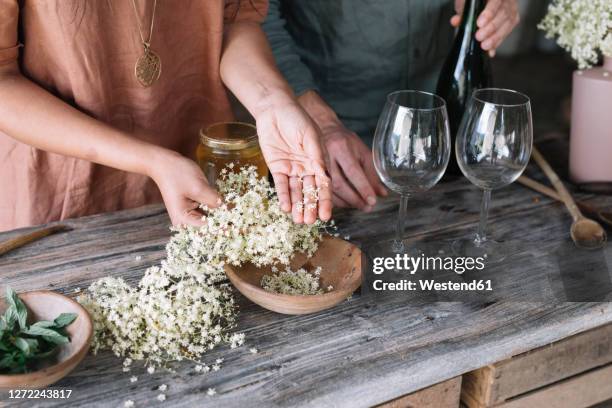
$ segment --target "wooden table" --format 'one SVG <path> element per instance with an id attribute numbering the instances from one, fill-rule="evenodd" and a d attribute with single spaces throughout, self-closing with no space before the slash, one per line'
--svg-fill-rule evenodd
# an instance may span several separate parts
<path id="1" fill-rule="evenodd" d="M 381 403 L 519 353 L 547 344 L 612 321 L 612 305 L 604 295 L 599 302 L 568 303 L 554 289 L 556 279 L 551 254 L 570 245 L 569 234 L 570 219 L 563 207 L 520 186 L 514 185 L 493 193 L 489 232 L 494 237 L 508 240 L 522 238 L 528 248 L 523 254 L 505 262 L 512 279 L 504 281 L 509 292 L 498 302 L 426 302 L 405 297 L 386 302 L 358 296 L 328 311 L 306 316 L 283 316 L 262 309 L 239 296 L 241 309 L 238 328 L 248 336 L 246 346 L 238 349 L 218 348 L 205 357 L 207 363 L 221 357 L 226 359 L 220 372 L 196 374 L 191 363 L 178 365 L 176 374 L 160 372 L 150 375 L 137 367 L 130 373 L 122 373 L 121 360 L 106 352 L 96 356 L 88 356 L 76 371 L 56 386 L 74 389 L 68 404 L 75 406 L 121 406 L 126 399 L 133 399 L 137 406 L 155 406 L 156 387 L 163 383 L 169 385 L 165 406 L 198 407 L 364 407 Z M 0 286 L 9 285 L 16 290 L 51 289 L 68 294 L 106 275 L 122 276 L 134 285 L 146 268 L 162 259 L 169 235 L 167 215 L 161 206 L 149 207 L 67 221 L 75 230 L 47 238 L 0 257 Z M 437 185 L 431 192 L 410 202 L 406 237 L 418 240 L 426 236 L 442 240 L 474 232 L 478 216 L 480 192 L 464 180 Z M 391 238 L 396 220 L 397 200 L 390 197 L 369 214 L 348 211 L 340 212 L 336 216 L 342 235 L 350 235 L 352 241 L 364 246 Z M 539 285 L 554 295 L 545 301 L 530 301 L 521 288 L 526 285 Z M 571 256 L 612 260 L 609 248 L 599 253 L 581 252 Z M 578 196 L 594 204 L 612 206 L 612 197 Z M 0 241 L 15 236 L 20 230 L 0 234 Z M 216 388 L 217 396 L 206 396 L 208 388 Z M 609 268 L 596 271 L 600 276 L 610 275 Z M 580 263 L 571 263 L 577 274 L 581 272 Z M 259 354 L 250 354 L 248 347 L 257 347 Z M 139 381 L 132 384 L 128 378 L 137 374 Z M 34 407 L 31 400 L 22 402 L 22 406 Z"/>

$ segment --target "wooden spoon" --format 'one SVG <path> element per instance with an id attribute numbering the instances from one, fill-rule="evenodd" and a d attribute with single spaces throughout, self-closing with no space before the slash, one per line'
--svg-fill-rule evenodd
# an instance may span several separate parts
<path id="1" fill-rule="evenodd" d="M 71 230 L 71 228 L 65 225 L 55 225 L 53 226 L 47 227 L 39 229 L 33 231 L 16 237 L 0 243 L 0 256 L 12 250 L 47 236 L 58 232 L 67 231 Z"/>
<path id="2" fill-rule="evenodd" d="M 553 199 L 564 202 L 555 190 L 537 181 L 525 176 L 521 176 L 517 181 L 521 184 Z M 576 203 L 582 211 L 596 218 L 600 221 L 612 227 L 612 212 L 604 211 L 588 203 L 581 201 L 576 201 Z"/>
<path id="3" fill-rule="evenodd" d="M 607 236 L 605 231 L 601 225 L 595 221 L 587 218 L 582 214 L 576 203 L 556 173 L 537 149 L 533 147 L 532 157 L 545 173 L 551 182 L 573 218 L 570 234 L 573 241 L 579 247 L 587 249 L 598 249 L 604 247 L 607 241 Z"/>

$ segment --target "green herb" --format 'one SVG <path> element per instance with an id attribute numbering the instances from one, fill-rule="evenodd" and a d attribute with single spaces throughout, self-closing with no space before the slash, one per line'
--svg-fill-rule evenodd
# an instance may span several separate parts
<path id="1" fill-rule="evenodd" d="M 64 329 L 76 319 L 77 315 L 73 313 L 62 313 L 52 321 L 40 321 L 27 325 L 27 308 L 11 288 L 7 288 L 6 301 L 8 307 L 3 316 L 0 317 L 0 374 L 12 374 L 25 373 L 33 369 L 44 360 L 54 355 L 58 349 L 59 345 L 66 344 L 71 340 Z"/>

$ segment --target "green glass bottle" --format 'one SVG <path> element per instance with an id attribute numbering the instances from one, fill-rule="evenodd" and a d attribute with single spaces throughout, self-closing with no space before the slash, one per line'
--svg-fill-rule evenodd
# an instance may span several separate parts
<path id="1" fill-rule="evenodd" d="M 446 100 L 449 117 L 452 147 L 452 152 L 446 174 L 452 176 L 460 175 L 461 173 L 456 161 L 455 152 L 455 139 L 464 113 L 470 98 L 475 90 L 492 86 L 492 77 L 489 57 L 474 36 L 478 30 L 477 20 L 484 9 L 486 4 L 486 0 L 466 0 L 461 22 L 456 35 L 451 51 L 444 64 L 438 82 L 436 93 Z"/>

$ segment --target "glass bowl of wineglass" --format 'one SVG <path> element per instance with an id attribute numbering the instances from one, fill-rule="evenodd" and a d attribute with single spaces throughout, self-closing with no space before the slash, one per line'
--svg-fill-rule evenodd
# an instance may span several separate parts
<path id="1" fill-rule="evenodd" d="M 462 121 L 456 140 L 456 151 L 457 161 L 462 172 L 469 181 L 484 191 L 481 205 L 479 226 L 475 236 L 458 240 L 453 243 L 453 252 L 459 256 L 484 257 L 489 263 L 503 260 L 510 250 L 499 243 L 488 238 L 486 234 L 486 226 L 492 190 L 504 187 L 518 179 L 525 169 L 529 161 L 533 144 L 533 129 L 530 99 L 520 92 L 504 89 L 488 88 L 475 91 Z"/>
<path id="2" fill-rule="evenodd" d="M 411 195 L 429 190 L 441 179 L 447 167 L 450 155 L 450 132 L 445 101 L 437 95 L 425 92 L 408 90 L 394 92 L 388 95 L 385 106 L 380 116 L 373 143 L 373 155 L 375 168 L 382 182 L 390 189 L 400 195 L 399 214 L 395 240 L 392 246 L 393 253 L 402 253 L 406 251 L 403 236 L 408 200 Z"/>

